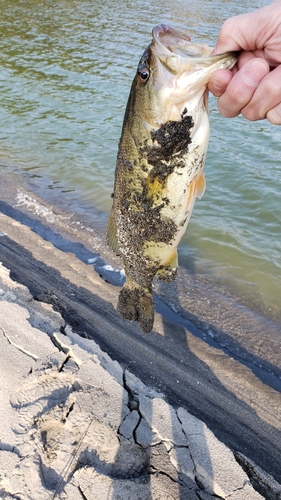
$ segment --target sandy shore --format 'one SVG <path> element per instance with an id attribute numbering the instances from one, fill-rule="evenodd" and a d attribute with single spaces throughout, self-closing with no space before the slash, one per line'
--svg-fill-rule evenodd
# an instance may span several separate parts
<path id="1" fill-rule="evenodd" d="M 205 425 L 182 408 L 176 410 L 165 401 L 161 394 L 146 386 L 129 371 L 125 371 L 91 340 L 81 338 L 66 326 L 60 314 L 53 311 L 52 307 L 34 300 L 27 289 L 11 280 L 7 269 L 1 266 L 0 336 L 2 359 L 0 375 L 1 420 L 0 477 L 0 496 L 4 499 L 10 498 L 40 500 L 53 498 L 74 499 L 180 499 L 207 499 L 213 496 L 235 500 L 264 498 L 252 488 L 249 479 L 227 447 L 219 441 Z"/>
<path id="2" fill-rule="evenodd" d="M 155 332 L 145 337 L 135 325 L 121 320 L 115 311 L 118 289 L 107 283 L 89 266 L 70 253 L 60 250 L 25 224 L 1 213 L 0 220 L 0 318 L 0 336 L 2 360 L 0 371 L 0 499 L 42 500 L 58 498 L 71 500 L 110 499 L 134 500 L 155 499 L 207 500 L 213 498 L 254 500 L 260 498 L 281 499 L 281 487 L 274 480 L 241 451 L 257 450 L 257 457 L 278 465 L 280 433 L 280 393 L 266 386 L 245 367 L 212 348 L 188 331 L 169 323 L 156 313 Z M 228 438 L 233 436 L 235 455 L 210 429 L 202 420 L 193 416 L 199 411 L 210 421 L 217 421 Z M 138 372 L 143 374 L 142 379 L 151 382 L 145 384 L 136 376 Z M 164 347 L 169 353 L 169 357 L 164 357 Z M 188 404 L 193 410 L 193 415 L 188 410 Z M 236 443 L 240 435 L 242 444 Z"/>

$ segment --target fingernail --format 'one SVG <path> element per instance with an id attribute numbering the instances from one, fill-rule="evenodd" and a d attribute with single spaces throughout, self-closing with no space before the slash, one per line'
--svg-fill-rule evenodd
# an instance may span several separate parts
<path id="1" fill-rule="evenodd" d="M 247 83 L 252 86 L 257 86 L 265 75 L 267 74 L 269 70 L 267 65 L 266 62 L 259 60 L 252 59 L 245 67 L 244 70 L 244 75 L 246 82 Z"/>

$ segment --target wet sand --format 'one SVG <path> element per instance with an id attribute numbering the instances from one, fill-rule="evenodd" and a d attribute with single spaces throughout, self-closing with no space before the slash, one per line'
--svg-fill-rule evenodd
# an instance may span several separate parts
<path id="1" fill-rule="evenodd" d="M 119 288 L 103 280 L 93 267 L 70 252 L 62 251 L 36 231 L 36 220 L 25 216 L 19 221 L 21 210 L 10 207 L 12 217 L 3 213 L 0 217 L 0 259 L 3 264 L 0 269 L 0 323 L 2 363 L 1 368 L 1 435 L 0 456 L 1 466 L 0 487 L 1 497 L 41 500 L 46 498 L 93 499 L 118 498 L 127 499 L 187 499 L 231 498 L 235 499 L 280 498 L 281 489 L 276 481 L 280 481 L 281 446 L 280 429 L 280 392 L 270 387 L 248 367 L 200 337 L 195 326 L 174 323 L 172 314 L 166 315 L 164 302 L 158 301 L 158 307 L 163 313 L 157 313 L 153 332 L 145 336 L 136 324 L 123 321 L 115 311 Z M 77 239 L 80 253 L 87 248 L 87 242 Z M 74 239 L 72 235 L 70 248 L 74 248 Z"/>

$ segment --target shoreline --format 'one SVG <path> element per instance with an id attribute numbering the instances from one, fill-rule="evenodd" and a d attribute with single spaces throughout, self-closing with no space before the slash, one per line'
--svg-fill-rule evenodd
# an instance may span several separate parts
<path id="1" fill-rule="evenodd" d="M 257 377 L 271 387 L 281 392 L 281 362 L 279 354 L 281 347 L 281 323 L 276 318 L 266 317 L 259 309 L 255 309 L 245 301 L 231 292 L 229 288 L 204 275 L 189 271 L 180 265 L 176 282 L 167 284 L 158 281 L 154 283 L 156 306 L 161 315 L 171 322 L 187 328 L 209 345 L 221 350 L 252 370 Z M 68 199 L 67 207 L 56 205 L 57 197 L 48 201 L 42 197 L 42 186 L 38 189 L 37 182 L 30 186 L 30 179 L 24 181 L 22 175 L 14 174 L 4 175 L 0 173 L 0 181 L 2 188 L 0 207 L 3 214 L 7 215 L 29 227 L 60 250 L 72 253 L 86 265 L 90 264 L 103 280 L 115 286 L 121 286 L 124 281 L 122 260 L 114 255 L 105 243 L 105 238 L 107 218 L 106 214 L 90 209 L 90 217 L 84 209 L 80 210 L 76 200 L 73 204 Z"/>
<path id="2" fill-rule="evenodd" d="M 217 439 L 204 423 L 191 415 L 183 408 L 175 409 L 166 402 L 162 394 L 146 386 L 128 370 L 124 370 L 92 341 L 76 335 L 52 306 L 34 300 L 27 288 L 11 280 L 9 270 L 0 265 L 0 285 L 1 350 L 5 354 L 0 373 L 1 389 L 0 494 L 3 499 L 14 498 L 43 500 L 59 498 L 73 500 L 82 498 L 103 500 L 116 497 L 128 500 L 133 498 L 205 500 L 217 495 L 221 498 L 256 500 L 263 498 L 251 485 L 250 480 L 229 449 Z M 278 489 L 278 484 L 265 475 L 267 484 L 260 482 L 259 490 Z M 258 467 L 254 466 L 255 472 L 260 472 Z"/>
<path id="3" fill-rule="evenodd" d="M 108 213 L 101 211 L 91 203 L 80 199 L 76 193 L 61 193 L 49 188 L 49 182 L 38 176 L 32 177 L 22 172 L 13 171 L 9 167 L 0 170 L 1 198 L 7 208 L 3 210 L 6 215 L 10 215 L 11 206 L 16 210 L 11 215 L 20 221 L 26 216 L 31 218 L 27 225 L 32 224 L 34 228 L 39 234 L 57 245 L 56 239 L 52 237 L 47 229 L 52 228 L 56 233 L 56 229 L 68 239 L 70 251 L 75 252 L 76 242 L 80 241 L 87 246 L 89 251 L 100 252 L 100 256 L 114 266 L 122 266 L 122 261 L 109 250 L 105 242 L 105 237 L 108 217 Z M 188 268 L 180 264 L 176 282 L 179 294 L 186 294 L 187 290 L 183 282 L 188 281 L 188 285 L 201 287 L 205 289 L 206 299 L 212 300 L 217 296 L 229 303 L 228 307 L 233 307 L 233 314 L 235 309 L 245 308 L 249 314 L 256 316 L 259 320 L 263 318 L 269 323 L 275 323 L 281 332 L 281 317 L 265 309 L 261 305 L 254 297 L 250 298 L 248 294 L 238 290 L 236 284 L 214 275 L 205 269 L 200 267 L 191 260 L 191 266 Z M 174 283 L 167 288 L 169 294 L 172 288 Z M 50 234 L 44 234 L 44 225 Z M 203 321 L 199 328 L 205 330 Z M 77 256 L 82 259 L 86 257 L 82 254 Z M 35 221 L 40 222 L 35 229 Z M 211 308 L 207 314 L 211 317 Z M 71 249 L 71 240 L 74 244 Z"/>
<path id="4" fill-rule="evenodd" d="M 227 450 L 247 457 L 246 463 L 255 462 L 254 472 L 260 467 L 279 481 L 281 448 L 279 411 L 281 407 L 280 393 L 271 388 L 256 377 L 251 370 L 228 354 L 213 347 L 185 326 L 174 323 L 171 318 L 157 313 L 154 331 L 147 336 L 141 333 L 136 324 L 123 321 L 115 311 L 118 288 L 104 281 L 87 261 L 88 253 L 84 254 L 84 262 L 66 248 L 62 251 L 25 224 L 24 219 L 20 222 L 2 213 L 1 218 L 0 259 L 9 270 L 17 288 L 21 283 L 29 288 L 33 303 L 57 311 L 62 315 L 63 323 L 58 330 L 65 333 L 65 325 L 69 325 L 81 338 L 80 342 L 95 342 L 104 353 L 100 357 L 110 356 L 113 364 L 139 378 L 146 387 L 163 395 L 171 413 L 181 408 L 195 419 L 199 418 L 204 434 L 210 432 L 214 439 L 225 443 Z M 265 473 L 267 491 L 275 491 L 275 495 L 267 498 L 279 498 L 278 485 Z M 76 242 L 81 253 L 88 245 Z M 259 489 L 263 482 L 258 474 Z M 248 492 L 244 498 L 251 499 Z M 36 217 L 32 223 L 36 227 Z"/>

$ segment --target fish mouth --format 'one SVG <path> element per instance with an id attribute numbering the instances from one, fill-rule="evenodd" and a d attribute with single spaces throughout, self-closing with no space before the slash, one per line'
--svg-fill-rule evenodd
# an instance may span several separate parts
<path id="1" fill-rule="evenodd" d="M 164 59 L 168 57 L 172 57 L 176 60 L 181 56 L 187 58 L 192 58 L 193 60 L 211 55 L 212 49 L 206 45 L 191 43 L 191 39 L 188 35 L 166 25 L 161 24 L 154 27 L 152 31 L 153 43 L 155 52 L 160 60 Z"/>
<path id="2" fill-rule="evenodd" d="M 238 52 L 228 52 L 221 54 L 211 55 L 214 49 L 205 44 L 196 43 L 192 43 L 190 37 L 186 34 L 174 28 L 172 28 L 164 24 L 161 24 L 154 27 L 152 31 L 152 39 L 151 49 L 155 57 L 165 69 L 172 75 L 181 76 L 183 73 L 188 74 L 201 71 L 205 68 L 209 70 L 206 72 L 207 80 L 206 75 L 200 83 L 207 84 L 211 74 L 215 69 L 222 68 L 232 68 L 237 60 Z M 161 75 L 163 78 L 163 71 Z"/>

